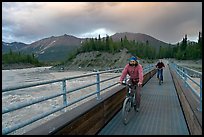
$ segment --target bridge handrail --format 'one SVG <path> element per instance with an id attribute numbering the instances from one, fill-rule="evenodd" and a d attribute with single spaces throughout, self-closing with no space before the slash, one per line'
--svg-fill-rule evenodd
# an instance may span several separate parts
<path id="1" fill-rule="evenodd" d="M 34 122 L 43 118 L 47 116 L 63 109 L 71 105 L 89 97 L 93 95 L 97 94 L 97 100 L 100 100 L 100 92 L 118 84 L 119 83 L 115 83 L 108 86 L 102 89 L 100 89 L 100 83 L 110 80 L 114 79 L 120 76 L 121 75 L 119 75 L 100 81 L 100 74 L 111 72 L 119 72 L 124 69 L 123 68 L 120 68 L 116 69 L 108 70 L 104 71 L 100 71 L 87 74 L 81 75 L 65 78 L 40 82 L 29 84 L 26 85 L 9 87 L 2 89 L 2 93 L 13 91 L 18 89 L 22 89 L 32 87 L 59 82 L 62 82 L 62 93 L 56 94 L 51 96 L 39 98 L 35 100 L 30 101 L 21 103 L 18 103 L 9 107 L 3 108 L 2 109 L 2 115 L 25 107 L 30 106 L 34 104 L 40 103 L 40 102 L 55 98 L 62 95 L 63 97 L 63 106 L 61 106 L 49 112 L 44 113 L 36 116 L 36 117 L 33 118 L 17 124 L 13 126 L 7 127 L 2 129 L 2 135 L 4 134 L 8 134 L 27 125 L 29 125 Z M 83 86 L 70 90 L 66 90 L 66 81 L 68 80 L 80 78 L 85 77 L 92 76 L 95 75 L 96 75 L 96 82 Z M 94 85 L 98 85 L 97 86 L 96 92 L 86 95 L 71 102 L 68 102 L 67 99 L 66 94 Z M 146 66 L 143 69 L 145 73 L 144 74 L 150 71 L 154 68 L 154 64 L 150 64 Z"/>
<path id="2" fill-rule="evenodd" d="M 175 63 L 170 63 L 170 67 L 171 66 L 175 69 L 177 74 L 183 79 L 181 80 L 184 80 L 186 87 L 188 86 L 194 94 L 198 97 L 199 97 L 199 104 L 200 104 L 198 108 L 197 109 L 198 111 L 202 111 L 202 72 L 197 71 L 183 66 L 179 65 Z M 196 91 L 187 80 L 188 79 L 194 83 L 194 84 L 198 86 L 200 90 L 200 94 L 199 95 Z M 189 75 L 189 72 L 192 73 L 196 74 L 198 77 L 199 75 L 200 81 L 199 83 L 192 79 L 193 78 Z"/>
<path id="3" fill-rule="evenodd" d="M 195 74 L 199 77 L 202 77 L 202 72 L 200 72 L 196 70 L 194 70 L 190 68 L 183 66 L 178 65 L 178 66 L 183 68 L 189 72 L 191 72 Z"/>
<path id="4" fill-rule="evenodd" d="M 87 74 L 80 75 L 66 78 L 62 78 L 54 80 L 50 80 L 46 81 L 33 83 L 24 85 L 18 86 L 9 87 L 2 89 L 2 92 L 5 92 L 14 90 L 26 88 L 31 87 L 42 85 L 53 83 L 60 82 L 66 80 L 70 80 L 78 78 L 86 77 L 98 74 L 106 73 L 115 71 L 119 71 L 123 69 L 124 68 L 120 68 L 116 69 L 108 70 L 105 71 L 95 72 Z"/>
<path id="5" fill-rule="evenodd" d="M 148 64 L 150 65 L 146 65 L 143 69 L 143 72 L 144 74 L 154 69 L 155 69 L 155 65 L 153 64 Z"/>

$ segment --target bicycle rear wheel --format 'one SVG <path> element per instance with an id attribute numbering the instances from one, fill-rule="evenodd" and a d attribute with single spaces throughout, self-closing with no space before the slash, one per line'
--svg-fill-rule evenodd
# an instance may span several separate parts
<path id="1" fill-rule="evenodd" d="M 122 114 L 123 119 L 123 123 L 126 125 L 128 122 L 128 115 L 131 109 L 131 101 L 129 97 L 125 99 L 123 103 Z"/>
<path id="2" fill-rule="evenodd" d="M 161 85 L 161 75 L 159 78 L 159 85 Z"/>

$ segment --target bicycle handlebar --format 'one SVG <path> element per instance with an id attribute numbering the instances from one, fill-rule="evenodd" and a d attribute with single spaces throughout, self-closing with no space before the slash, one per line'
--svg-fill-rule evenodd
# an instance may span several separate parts
<path id="1" fill-rule="evenodd" d="M 120 85 L 125 85 L 126 87 L 126 85 L 130 87 L 131 85 L 132 84 L 123 83 Z"/>

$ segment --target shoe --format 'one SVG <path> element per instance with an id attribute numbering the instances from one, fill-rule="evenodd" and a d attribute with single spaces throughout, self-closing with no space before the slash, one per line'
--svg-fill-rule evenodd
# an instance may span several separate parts
<path id="1" fill-rule="evenodd" d="M 136 111 L 139 112 L 139 108 L 136 108 Z"/>
<path id="2" fill-rule="evenodd" d="M 162 81 L 161 81 L 162 83 L 164 82 Z"/>

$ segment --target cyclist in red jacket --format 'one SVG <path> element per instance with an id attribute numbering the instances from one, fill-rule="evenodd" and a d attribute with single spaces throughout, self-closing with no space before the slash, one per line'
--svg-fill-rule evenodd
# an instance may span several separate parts
<path id="1" fill-rule="evenodd" d="M 129 77 L 130 75 L 130 81 L 129 79 L 128 83 L 135 84 L 137 85 L 136 94 L 136 98 L 137 96 L 136 101 L 137 101 L 136 103 L 137 107 L 136 105 L 136 110 L 139 111 L 140 104 L 141 98 L 141 89 L 143 82 L 143 70 L 142 65 L 139 64 L 137 59 L 138 58 L 133 56 L 133 57 L 130 58 L 130 62 L 126 65 L 122 72 L 122 74 L 120 78 L 120 82 L 122 85 L 122 82 L 128 73 Z"/>

